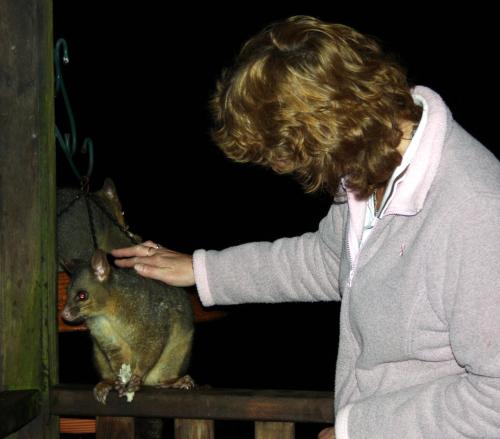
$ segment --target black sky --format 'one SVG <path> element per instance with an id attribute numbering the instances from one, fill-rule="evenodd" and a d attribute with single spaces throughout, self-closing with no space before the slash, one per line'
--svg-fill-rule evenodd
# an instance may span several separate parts
<path id="1" fill-rule="evenodd" d="M 492 150 L 496 148 L 494 102 L 498 97 L 495 79 L 496 28 L 488 11 L 455 10 L 453 15 L 435 15 L 389 9 L 365 8 L 359 5 L 338 7 L 333 5 L 300 8 L 256 7 L 238 10 L 219 6 L 201 9 L 190 2 L 164 8 L 160 2 L 148 2 L 141 6 L 124 6 L 125 2 L 111 2 L 55 0 L 55 38 L 64 37 L 69 43 L 70 63 L 64 69 L 64 76 L 76 117 L 79 139 L 90 135 L 95 145 L 95 168 L 91 185 L 97 189 L 107 175 L 115 181 L 131 227 L 143 236 L 184 251 L 191 251 L 198 247 L 219 248 L 250 240 L 267 240 L 315 229 L 319 220 L 328 209 L 329 198 L 303 195 L 300 186 L 287 176 L 278 176 L 255 166 L 236 164 L 224 158 L 209 138 L 210 122 L 207 103 L 221 69 L 229 65 L 244 41 L 270 22 L 296 14 L 314 15 L 324 20 L 343 23 L 381 39 L 386 49 L 397 53 L 413 83 L 429 86 L 441 95 L 460 124 Z M 58 184 L 75 184 L 64 161 L 59 161 Z M 58 122 L 63 131 L 68 129 L 64 119 L 58 111 Z"/>

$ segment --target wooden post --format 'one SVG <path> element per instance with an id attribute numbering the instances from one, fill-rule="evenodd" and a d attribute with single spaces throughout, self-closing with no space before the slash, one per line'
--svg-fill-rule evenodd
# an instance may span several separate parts
<path id="1" fill-rule="evenodd" d="M 36 390 L 31 390 L 25 391 L 22 390 L 18 391 L 8 391 L 0 392 L 0 438 L 3 438 L 16 431 L 28 423 L 40 414 L 40 392 Z"/>
<path id="2" fill-rule="evenodd" d="M 130 417 L 97 417 L 96 430 L 96 439 L 134 439 L 135 435 L 134 422 L 134 418 Z"/>
<path id="3" fill-rule="evenodd" d="M 49 387 L 56 383 L 57 371 L 56 321 L 55 214 L 55 164 L 52 13 L 52 0 L 0 0 L 0 243 L 0 391 L 33 389 L 41 392 L 41 412 L 35 419 L 8 437 L 12 439 L 46 439 L 58 437 L 57 418 L 49 415 Z"/>
<path id="4" fill-rule="evenodd" d="M 290 422 L 255 422 L 255 439 L 295 439 L 295 424 Z"/>
<path id="5" fill-rule="evenodd" d="M 184 419 L 175 419 L 174 423 L 175 427 L 175 439 L 214 439 L 214 420 Z"/>

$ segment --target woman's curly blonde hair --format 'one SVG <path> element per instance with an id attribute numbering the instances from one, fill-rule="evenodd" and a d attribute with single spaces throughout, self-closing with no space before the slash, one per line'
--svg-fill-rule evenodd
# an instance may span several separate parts
<path id="1" fill-rule="evenodd" d="M 341 177 L 345 177 L 345 185 L 361 198 L 365 198 L 389 179 L 393 171 L 401 163 L 401 156 L 396 149 L 403 135 L 400 125 L 403 120 L 419 123 L 422 108 L 414 103 L 404 70 L 391 54 L 384 53 L 375 39 L 364 35 L 345 25 L 327 23 L 310 16 L 295 16 L 268 26 L 244 44 L 233 67 L 223 71 L 210 102 L 214 123 L 211 133 L 213 140 L 229 158 L 239 162 L 250 162 L 268 166 L 279 173 L 293 173 L 308 193 L 322 189 L 333 195 L 338 192 Z"/>

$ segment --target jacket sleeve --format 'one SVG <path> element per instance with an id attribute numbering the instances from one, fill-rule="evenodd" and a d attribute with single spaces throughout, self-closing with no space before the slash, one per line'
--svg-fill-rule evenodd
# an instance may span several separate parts
<path id="1" fill-rule="evenodd" d="M 343 233 L 344 206 L 334 204 L 320 224 L 317 232 L 313 233 L 309 232 L 297 237 L 279 239 L 273 242 L 255 242 L 232 247 L 219 251 L 197 249 L 193 256 L 193 265 L 198 292 L 202 303 L 206 306 L 218 304 L 222 305 L 257 302 L 264 303 L 295 301 L 317 301 L 340 300 L 338 285 L 339 264 Z"/>
<path id="2" fill-rule="evenodd" d="M 339 411 L 337 418 L 337 439 L 393 439 L 405 437 L 410 439 L 447 438 L 500 438 L 500 203 L 500 196 L 479 194 L 475 200 L 468 200 L 460 211 L 454 212 L 450 222 L 439 227 L 434 246 L 444 244 L 446 261 L 441 291 L 443 311 L 449 328 L 449 342 L 456 362 L 463 369 L 461 373 L 389 393 L 368 398 L 349 404 Z M 447 234 L 446 238 L 437 236 Z"/>

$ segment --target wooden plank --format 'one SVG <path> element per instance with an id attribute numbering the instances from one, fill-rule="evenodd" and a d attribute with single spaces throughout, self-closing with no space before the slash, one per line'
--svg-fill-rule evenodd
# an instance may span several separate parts
<path id="1" fill-rule="evenodd" d="M 214 439 L 214 420 L 190 419 L 175 419 L 174 423 L 175 435 L 175 439 Z"/>
<path id="2" fill-rule="evenodd" d="M 97 417 L 96 428 L 96 439 L 134 439 L 135 434 L 134 423 L 134 418 L 126 417 Z"/>
<path id="3" fill-rule="evenodd" d="M 0 438 L 3 438 L 9 434 L 18 430 L 37 416 L 40 412 L 41 399 L 40 392 L 36 390 L 26 390 L 22 391 L 8 391 L 0 392 Z"/>
<path id="4" fill-rule="evenodd" d="M 123 398 L 118 398 L 115 392 L 109 393 L 106 405 L 103 405 L 94 400 L 91 387 L 81 386 L 55 386 L 51 392 L 51 409 L 54 414 L 69 416 L 123 416 L 210 419 L 307 422 L 334 424 L 333 392 L 274 390 L 216 389 L 197 389 L 188 391 L 182 390 L 145 388 L 136 393 L 133 402 L 129 403 Z"/>
<path id="5" fill-rule="evenodd" d="M 66 418 L 60 417 L 59 429 L 61 434 L 65 433 L 76 434 L 96 434 L 96 418 L 89 419 L 79 418 Z"/>
<path id="6" fill-rule="evenodd" d="M 27 426 L 8 438 L 13 439 L 29 438 L 44 439 L 57 437 L 57 419 L 48 418 L 48 388 L 56 382 L 57 372 L 55 312 L 56 308 L 55 227 L 55 164 L 52 15 L 52 0 L 0 0 L 0 244 L 0 347 L 0 390 L 41 389 L 42 413 Z"/>
<path id="7" fill-rule="evenodd" d="M 295 439 L 295 424 L 290 422 L 255 422 L 255 439 Z"/>

